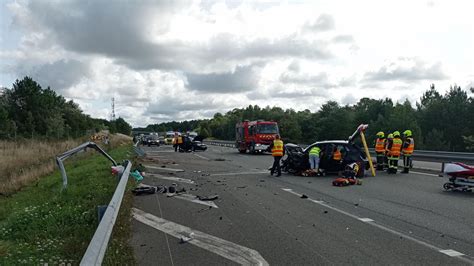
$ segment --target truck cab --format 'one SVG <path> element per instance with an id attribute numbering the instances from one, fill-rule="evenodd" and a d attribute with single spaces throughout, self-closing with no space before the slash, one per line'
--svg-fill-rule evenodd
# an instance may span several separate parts
<path id="1" fill-rule="evenodd" d="M 246 120 L 236 124 L 236 147 L 240 153 L 246 153 L 248 149 L 248 151 L 253 154 L 256 153 L 260 153 L 266 151 L 274 139 L 275 135 L 279 134 L 279 131 L 277 122 L 271 121 L 262 121 L 264 120 L 250 121 Z"/>

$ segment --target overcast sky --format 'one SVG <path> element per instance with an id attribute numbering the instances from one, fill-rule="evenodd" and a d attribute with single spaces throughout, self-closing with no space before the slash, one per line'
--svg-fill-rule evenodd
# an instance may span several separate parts
<path id="1" fill-rule="evenodd" d="M 474 0 L 419 1 L 415 0 L 405 1 L 290 1 L 286 2 L 266 1 L 194 1 L 56 0 L 15 1 L 1 0 L 0 5 L 0 86 L 10 87 L 14 80 L 29 74 L 44 87 L 49 86 L 67 98 L 79 103 L 83 110 L 94 117 L 109 118 L 111 113 L 110 98 L 115 97 L 117 114 L 136 126 L 173 120 L 184 120 L 210 117 L 215 113 L 256 104 L 315 111 L 328 100 L 335 100 L 342 104 L 352 104 L 362 97 L 382 98 L 389 97 L 395 101 L 418 100 L 432 82 L 442 93 L 455 83 L 466 89 L 474 84 Z"/>

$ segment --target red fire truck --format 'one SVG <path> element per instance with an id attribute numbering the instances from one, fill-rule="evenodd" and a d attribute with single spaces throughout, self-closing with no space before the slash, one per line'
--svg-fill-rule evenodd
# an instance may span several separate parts
<path id="1" fill-rule="evenodd" d="M 269 146 L 274 139 L 274 136 L 279 133 L 278 125 L 277 122 L 271 121 L 265 121 L 261 120 L 255 121 L 250 121 L 246 120 L 236 124 L 236 147 L 240 153 L 245 153 L 247 150 L 251 153 L 264 152 Z"/>

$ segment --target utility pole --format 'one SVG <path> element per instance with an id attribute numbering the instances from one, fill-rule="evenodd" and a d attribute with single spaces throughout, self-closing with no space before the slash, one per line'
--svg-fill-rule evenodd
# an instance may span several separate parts
<path id="1" fill-rule="evenodd" d="M 110 100 L 112 100 L 111 107 L 112 105 L 111 121 L 115 121 L 116 120 L 115 111 L 115 99 L 114 97 Z"/>

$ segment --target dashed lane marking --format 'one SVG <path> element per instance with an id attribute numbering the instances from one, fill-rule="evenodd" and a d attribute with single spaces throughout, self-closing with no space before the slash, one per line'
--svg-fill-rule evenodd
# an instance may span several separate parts
<path id="1" fill-rule="evenodd" d="M 365 222 L 374 222 L 374 220 L 369 218 L 359 218 L 360 221 Z"/>
<path id="2" fill-rule="evenodd" d="M 446 250 L 439 250 L 439 252 L 443 253 L 449 256 L 454 257 L 463 256 L 464 254 L 460 252 L 450 249 Z"/>
<path id="3" fill-rule="evenodd" d="M 210 160 L 210 159 L 201 155 L 194 153 L 194 155 L 202 159 L 206 160 Z"/>
<path id="4" fill-rule="evenodd" d="M 161 171 L 170 172 L 184 172 L 184 170 L 182 169 L 171 168 L 165 167 L 161 167 L 149 165 L 143 165 L 147 168 Z"/>
<path id="5" fill-rule="evenodd" d="M 260 255 L 258 251 L 242 246 L 220 238 L 207 234 L 173 222 L 164 219 L 142 211 L 132 207 L 132 212 L 133 218 L 142 223 L 179 239 L 189 239 L 188 243 L 204 249 L 242 265 L 258 265 L 265 266 L 270 264 Z"/>
<path id="6" fill-rule="evenodd" d="M 183 183 L 194 184 L 195 182 L 193 180 L 189 179 L 176 177 L 168 176 L 164 176 L 157 174 L 148 173 L 147 176 L 153 177 L 166 180 L 174 181 Z"/>
<path id="7" fill-rule="evenodd" d="M 444 254 L 458 259 L 470 264 L 474 265 L 474 260 L 462 253 L 458 252 L 454 250 L 444 250 L 436 246 L 420 240 L 395 230 L 376 223 L 376 222 L 369 218 L 362 218 L 337 208 L 329 205 L 323 201 L 308 198 L 308 200 L 312 202 L 333 210 L 337 212 L 353 218 L 367 223 L 368 224 L 376 227 L 380 229 L 412 241 L 416 243 L 424 246 L 428 248 Z M 281 188 L 285 191 L 300 197 L 303 195 L 296 192 L 289 188 Z M 373 221 L 368 222 L 368 220 L 364 221 L 361 219 L 369 219 Z"/>

